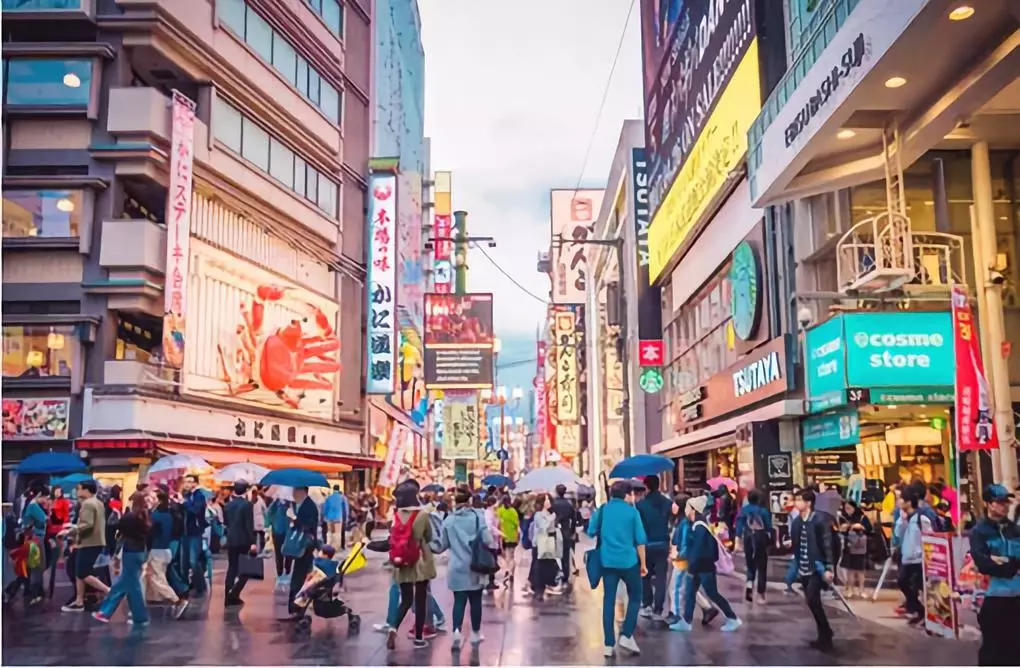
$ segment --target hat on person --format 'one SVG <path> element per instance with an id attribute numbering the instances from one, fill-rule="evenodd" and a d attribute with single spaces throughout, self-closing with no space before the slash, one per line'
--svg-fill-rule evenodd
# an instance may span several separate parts
<path id="1" fill-rule="evenodd" d="M 1014 496 L 1004 485 L 992 483 L 986 486 L 983 495 L 983 501 L 986 503 L 1012 501 Z"/>
<path id="2" fill-rule="evenodd" d="M 703 514 L 708 503 L 708 498 L 705 496 L 699 496 L 688 499 L 686 506 L 686 510 L 692 510 L 697 514 Z"/>

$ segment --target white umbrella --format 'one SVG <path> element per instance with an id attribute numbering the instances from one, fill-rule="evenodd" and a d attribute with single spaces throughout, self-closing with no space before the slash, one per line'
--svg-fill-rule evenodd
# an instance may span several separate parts
<path id="1" fill-rule="evenodd" d="M 561 484 L 566 486 L 567 490 L 576 492 L 581 481 L 573 471 L 559 466 L 537 468 L 524 475 L 517 483 L 514 489 L 515 493 L 535 491 L 553 492 L 557 486 Z"/>
<path id="2" fill-rule="evenodd" d="M 255 484 L 265 476 L 270 470 L 266 468 L 249 462 L 242 462 L 229 465 L 222 468 L 216 473 L 215 478 L 218 481 L 231 483 L 241 481 L 251 484 Z"/>
<path id="3" fill-rule="evenodd" d="M 210 464 L 200 457 L 183 454 L 167 455 L 155 462 L 149 469 L 149 473 L 155 473 L 193 471 L 203 471 L 212 469 Z"/>
<path id="4" fill-rule="evenodd" d="M 294 501 L 293 492 L 293 487 L 278 485 L 274 485 L 269 487 L 266 493 L 270 498 L 281 499 L 292 502 Z"/>

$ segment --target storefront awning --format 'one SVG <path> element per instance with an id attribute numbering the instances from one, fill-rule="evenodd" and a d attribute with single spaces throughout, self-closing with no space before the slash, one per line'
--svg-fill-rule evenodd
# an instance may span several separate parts
<path id="1" fill-rule="evenodd" d="M 245 461 L 271 469 L 290 468 L 304 468 L 326 473 L 342 473 L 351 471 L 354 467 L 338 458 L 324 456 L 320 457 L 303 454 L 275 451 L 230 447 L 206 446 L 160 442 L 156 446 L 167 453 L 188 455 L 200 457 L 216 467 Z"/>
<path id="2" fill-rule="evenodd" d="M 677 458 L 722 447 L 732 440 L 733 433 L 742 425 L 753 422 L 758 422 L 785 417 L 793 417 L 803 415 L 803 401 L 799 399 L 784 399 L 741 414 L 735 417 L 667 439 L 651 447 L 651 452 L 673 458 Z"/>

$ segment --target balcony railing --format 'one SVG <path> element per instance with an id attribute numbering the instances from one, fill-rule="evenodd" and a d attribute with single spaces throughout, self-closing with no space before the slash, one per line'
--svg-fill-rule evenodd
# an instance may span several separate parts
<path id="1" fill-rule="evenodd" d="M 179 370 L 157 364 L 152 364 L 134 360 L 106 360 L 104 364 L 104 384 L 108 386 L 121 386 L 144 387 L 172 394 L 178 394 L 180 375 Z"/>
<path id="2" fill-rule="evenodd" d="M 102 267 L 125 270 L 141 269 L 160 274 L 165 273 L 166 263 L 166 232 L 165 228 L 149 220 L 111 220 L 102 222 L 102 241 L 99 261 Z"/>

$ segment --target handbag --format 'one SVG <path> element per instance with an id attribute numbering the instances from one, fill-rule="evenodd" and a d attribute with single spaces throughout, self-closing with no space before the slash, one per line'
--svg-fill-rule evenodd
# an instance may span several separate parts
<path id="1" fill-rule="evenodd" d="M 480 521 L 476 512 L 475 515 L 475 536 L 470 543 L 471 559 L 469 567 L 472 572 L 487 576 L 498 572 L 499 568 L 496 557 L 485 544 L 482 539 L 482 535 Z"/>
<path id="2" fill-rule="evenodd" d="M 261 581 L 265 579 L 265 573 L 264 571 L 265 561 L 255 556 L 248 554 L 241 554 L 238 558 L 238 577 L 245 577 L 250 580 L 256 580 Z"/>
<path id="3" fill-rule="evenodd" d="M 545 532 L 539 533 L 536 531 L 535 543 L 537 552 L 537 557 L 539 560 L 548 559 L 558 559 L 556 539 L 556 533 Z"/>
<path id="4" fill-rule="evenodd" d="M 600 510 L 592 520 L 598 522 L 599 530 L 596 537 L 596 543 L 595 547 L 586 551 L 584 557 L 584 562 L 587 578 L 592 589 L 596 589 L 599 585 L 601 581 L 603 573 L 603 566 L 600 552 L 602 524 Z"/>
<path id="5" fill-rule="evenodd" d="M 295 558 L 300 558 L 304 555 L 311 543 L 311 538 L 302 530 L 298 528 L 293 528 L 287 534 L 281 549 L 282 554 L 286 557 Z"/>
<path id="6" fill-rule="evenodd" d="M 869 543 L 867 534 L 856 531 L 852 531 L 847 534 L 847 540 L 846 545 L 848 554 L 854 556 L 863 556 L 868 554 Z"/>
<path id="7" fill-rule="evenodd" d="M 704 522 L 700 521 L 695 523 L 695 527 L 700 524 L 705 527 L 708 532 L 712 535 L 718 546 L 718 555 L 716 563 L 716 573 L 724 575 L 732 575 L 735 571 L 735 565 L 733 561 L 732 556 L 723 544 L 719 537 L 714 534 L 709 526 Z"/>

